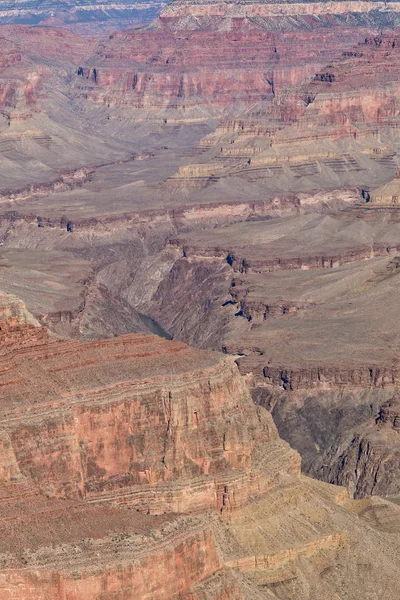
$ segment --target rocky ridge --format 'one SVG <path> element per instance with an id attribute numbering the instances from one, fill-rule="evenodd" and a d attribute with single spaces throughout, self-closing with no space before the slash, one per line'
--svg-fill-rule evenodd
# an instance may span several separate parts
<path id="1" fill-rule="evenodd" d="M 397 240 L 397 212 L 354 209 L 334 215 L 309 215 L 259 222 L 246 222 L 219 229 L 183 234 L 174 242 L 181 250 L 168 276 L 162 282 L 152 300 L 150 312 L 161 324 L 179 338 L 220 349 L 235 356 L 241 372 L 247 377 L 255 401 L 271 409 L 281 435 L 302 453 L 304 470 L 332 482 L 347 482 L 352 492 L 359 496 L 371 493 L 387 495 L 398 492 L 396 470 L 398 434 L 380 426 L 378 417 L 382 406 L 393 397 L 398 386 L 398 349 L 396 327 L 397 303 L 393 292 L 396 288 L 398 271 L 397 242 L 392 246 L 389 239 Z M 369 458 L 353 469 L 342 461 L 348 447 L 354 448 L 363 439 L 357 459 L 368 445 L 374 466 Z M 379 464 L 379 474 L 374 473 Z"/>
<path id="2" fill-rule="evenodd" d="M 398 507 L 380 500 L 348 501 L 344 490 L 299 476 L 299 456 L 280 440 L 268 411 L 254 405 L 232 359 L 150 336 L 133 335 L 89 343 L 53 339 L 45 329 L 8 320 L 1 323 L 2 400 L 0 460 L 1 498 L 0 598 L 45 599 L 52 597 L 112 599 L 118 594 L 143 598 L 269 598 L 320 598 L 322 593 L 339 598 L 345 581 L 359 560 L 368 565 L 370 576 L 357 579 L 352 598 L 361 598 L 373 580 L 378 599 L 398 553 Z M 388 598 L 395 598 L 399 591 L 392 584 Z M 371 543 L 375 549 L 375 561 L 368 559 Z"/>
<path id="3" fill-rule="evenodd" d="M 65 0 L 57 2 L 39 2 L 35 0 L 8 0 L 2 3 L 0 14 L 0 24 L 26 24 L 38 26 L 51 26 L 67 28 L 85 35 L 101 34 L 105 32 L 123 28 L 142 25 L 151 21 L 157 16 L 162 6 L 163 2 L 135 2 L 124 0 L 117 2 L 94 3 L 83 0 Z"/>
<path id="4" fill-rule="evenodd" d="M 161 328 L 184 341 L 234 354 L 252 389 L 253 399 L 271 409 L 282 435 L 303 454 L 305 470 L 333 482 L 346 483 L 354 495 L 396 493 L 396 460 L 386 454 L 396 447 L 397 433 L 376 423 L 382 407 L 393 398 L 397 384 L 396 297 L 398 236 L 396 211 L 386 205 L 386 193 L 374 197 L 374 188 L 388 185 L 398 170 L 398 31 L 378 32 L 382 25 L 396 27 L 397 6 L 386 12 L 371 3 L 352 5 L 356 12 L 347 13 L 348 6 L 336 2 L 328 19 L 323 4 L 304 4 L 302 16 L 271 16 L 279 7 L 273 4 L 196 4 L 197 19 L 186 18 L 187 5 L 180 3 L 167 8 L 153 25 L 142 30 L 116 33 L 97 43 L 51 28 L 4 27 L 2 158 L 7 180 L 3 181 L 1 229 L 3 283 L 8 293 L 19 294 L 35 317 L 61 335 L 90 339 L 146 329 L 141 316 L 153 318 Z M 284 11 L 298 13 L 297 5 L 286 5 Z M 247 244 L 249 234 L 258 236 L 258 243 Z M 52 266 L 47 264 L 49 251 L 55 254 Z M 276 226 L 269 218 L 286 217 Z M 30 275 L 24 261 L 35 271 Z"/>

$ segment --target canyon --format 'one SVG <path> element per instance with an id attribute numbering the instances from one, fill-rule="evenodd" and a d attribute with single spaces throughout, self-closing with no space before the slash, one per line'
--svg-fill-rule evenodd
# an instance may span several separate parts
<path id="1" fill-rule="evenodd" d="M 65 17 L 38 18 L 34 27 L 9 21 L 0 27 L 0 316 L 0 475 L 1 505 L 0 598 L 92 600 L 126 598 L 193 600 L 262 599 L 298 600 L 399 598 L 394 574 L 399 557 L 400 433 L 398 286 L 400 269 L 400 102 L 400 4 L 396 2 L 233 2 L 174 0 L 152 22 L 138 29 L 124 29 L 132 14 L 93 15 L 93 26 Z"/>
<path id="2" fill-rule="evenodd" d="M 394 599 L 400 593 L 395 582 L 386 587 L 399 553 L 399 506 L 381 499 L 351 500 L 343 489 L 301 476 L 299 455 L 280 439 L 268 410 L 255 405 L 233 359 L 150 335 L 132 334 L 105 340 L 83 342 L 53 338 L 45 328 L 17 319 L 28 312 L 12 297 L 4 296 L 1 326 L 1 418 L 0 475 L 1 503 L 0 598 L 16 597 L 20 599 L 137 597 L 144 598 L 297 598 L 341 597 L 344 588 L 353 599 L 374 589 Z M 347 583 L 354 571 L 363 573 L 355 589 Z"/>
<path id="3" fill-rule="evenodd" d="M 152 1 L 133 1 L 122 0 L 118 2 L 88 2 L 84 0 L 41 1 L 37 0 L 5 0 L 0 7 L 0 24 L 25 24 L 36 26 L 52 26 L 70 30 L 85 36 L 98 35 L 103 35 L 110 31 L 127 27 L 140 26 L 149 22 L 157 17 L 164 2 Z"/>

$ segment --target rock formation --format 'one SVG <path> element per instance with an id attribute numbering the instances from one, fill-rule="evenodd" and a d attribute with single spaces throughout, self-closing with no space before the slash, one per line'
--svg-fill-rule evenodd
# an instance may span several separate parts
<path id="1" fill-rule="evenodd" d="M 4 497 L 17 499 L 28 516 L 20 547 L 33 550 L 5 556 L 4 598 L 18 587 L 42 596 L 113 598 L 136 586 L 144 597 L 217 598 L 252 597 L 343 598 L 341 577 L 357 582 L 348 593 L 350 597 L 398 595 L 398 589 L 387 589 L 397 544 L 389 534 L 398 510 L 374 496 L 399 496 L 397 401 L 399 366 L 397 285 L 400 247 L 396 184 L 399 164 L 399 62 L 398 3 L 266 3 L 174 2 L 147 28 L 112 33 L 104 40 L 85 39 L 56 27 L 2 26 L 0 70 L 0 204 L 0 286 L 15 297 L 11 307 L 1 304 L 3 317 L 47 325 L 56 335 L 87 341 L 56 341 L 43 330 L 9 323 L 2 331 L 4 409 L 3 458 Z M 299 476 L 299 456 L 280 440 L 264 406 L 270 410 L 282 437 L 303 455 L 303 471 L 331 483 L 343 483 L 360 502 L 349 501 L 332 488 Z M 51 533 L 60 527 L 58 506 L 69 506 L 88 523 L 83 542 L 72 524 L 63 536 Z M 122 333 L 144 333 L 148 324 L 175 337 L 173 344 L 141 336 L 114 338 Z M 126 546 L 119 536 L 128 528 L 126 515 L 138 511 L 149 517 L 149 529 L 134 519 Z M 238 363 L 243 382 L 231 360 L 188 349 L 182 342 L 231 354 Z M 203 560 L 193 559 L 185 576 L 174 576 L 190 546 Z M 159 560 L 166 562 L 153 591 L 145 585 Z M 95 532 L 101 504 L 114 525 Z M 62 572 L 49 556 L 51 544 L 69 568 Z M 143 559 L 143 580 L 132 579 L 130 565 Z M 42 534 L 39 514 L 54 514 L 56 518 Z M 154 519 L 170 512 L 196 514 L 165 521 Z M 369 548 L 374 548 L 382 569 L 370 568 Z M 348 557 L 359 542 L 366 547 L 355 562 Z M 30 543 L 25 542 L 33 521 L 38 527 Z M 97 573 L 91 557 L 105 555 Z M 275 502 L 286 506 L 284 517 L 274 511 Z M 361 525 L 366 519 L 375 529 L 367 534 Z M 178 548 L 172 560 L 169 554 L 160 548 Z M 251 405 L 245 381 L 258 408 Z"/>
<path id="2" fill-rule="evenodd" d="M 39 326 L 39 323 L 27 309 L 24 303 L 18 297 L 0 292 L 0 317 L 1 321 L 10 321 L 14 320 L 22 324 L 27 324 Z"/>
<path id="3" fill-rule="evenodd" d="M 51 1 L 44 4 L 36 0 L 7 0 L 2 3 L 0 14 L 0 24 L 21 24 L 62 27 L 70 29 L 85 35 L 91 35 L 126 27 L 141 25 L 153 20 L 158 14 L 163 2 L 148 2 L 144 3 L 122 0 L 111 4 L 107 2 L 99 3 L 77 0 L 71 0 Z"/>
<path id="4" fill-rule="evenodd" d="M 169 342 L 154 336 L 130 335 L 92 343 L 53 339 L 44 328 L 1 320 L 1 383 L 0 483 L 1 499 L 0 598 L 17 597 L 21 600 L 60 598 L 104 600 L 119 597 L 147 599 L 294 598 L 340 597 L 344 588 L 360 600 L 371 588 L 377 599 L 384 589 L 389 600 L 400 594 L 396 581 L 385 587 L 399 553 L 399 507 L 380 500 L 348 501 L 345 490 L 300 477 L 299 455 L 280 440 L 268 411 L 254 405 L 231 357 L 190 349 L 180 342 Z M 353 571 L 366 565 L 355 578 Z"/>
<path id="5" fill-rule="evenodd" d="M 275 27 L 268 13 L 277 14 L 281 9 L 280 5 L 265 3 L 231 4 L 209 3 L 194 5 L 174 2 L 164 9 L 160 17 L 148 28 L 140 31 L 130 30 L 113 33 L 106 41 L 98 45 L 93 54 L 77 71 L 76 86 L 78 92 L 94 101 L 113 106 L 121 104 L 146 110 L 140 118 L 166 118 L 167 122 L 201 120 L 208 116 L 227 114 L 239 115 L 247 107 L 261 103 L 268 104 L 288 86 L 298 86 L 333 59 L 339 57 L 345 49 L 351 50 L 357 40 L 363 40 L 372 32 L 371 24 L 354 22 L 354 29 L 340 22 L 327 29 L 320 17 L 308 23 L 288 4 L 291 26 L 280 16 Z M 297 19 L 299 31 L 291 31 Z M 302 5 L 322 8 L 323 4 Z M 184 14 L 189 9 L 191 16 Z"/>
<path id="6" fill-rule="evenodd" d="M 154 337 L 125 337 L 78 345 L 74 342 L 50 341 L 42 328 L 8 326 L 6 322 L 1 331 L 3 360 L 11 364 L 5 371 L 3 399 L 4 419 L 10 418 L 11 428 L 6 427 L 22 475 L 31 479 L 42 493 L 48 496 L 104 500 L 110 497 L 115 503 L 129 505 L 147 513 L 174 512 L 196 512 L 210 508 L 221 511 L 245 504 L 249 495 L 264 492 L 275 478 L 274 472 L 260 480 L 252 463 L 256 447 L 265 442 L 276 443 L 277 433 L 265 411 L 255 412 L 245 386 L 232 362 L 200 351 L 196 353 L 180 342 L 167 342 Z M 299 461 L 295 455 L 290 455 L 282 443 L 283 455 L 288 454 L 288 471 L 298 475 Z M 171 390 L 168 382 L 173 376 L 178 384 Z M 173 485 L 176 478 L 183 483 L 177 487 Z M 189 379 L 191 387 L 190 400 L 187 394 Z M 36 439 L 43 440 L 38 449 Z"/>
<path id="7" fill-rule="evenodd" d="M 179 338 L 208 347 L 218 348 L 236 356 L 239 367 L 252 387 L 254 400 L 271 409 L 282 436 L 303 454 L 305 470 L 330 482 L 346 483 L 356 496 L 375 494 L 387 495 L 399 493 L 396 462 L 399 440 L 393 415 L 391 429 L 381 426 L 382 406 L 392 398 L 399 384 L 399 360 L 396 289 L 398 273 L 398 213 L 357 208 L 334 215 L 307 215 L 267 221 L 244 222 L 227 227 L 183 234 L 172 243 L 181 250 L 168 276 L 164 278 L 152 300 L 150 312 L 161 324 Z M 373 461 L 353 465 L 360 457 L 357 443 L 367 439 Z M 351 448 L 356 458 L 343 460 Z"/>

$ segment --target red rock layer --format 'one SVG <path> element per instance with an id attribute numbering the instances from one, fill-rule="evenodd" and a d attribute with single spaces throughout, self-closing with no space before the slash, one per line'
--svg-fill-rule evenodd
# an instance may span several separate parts
<path id="1" fill-rule="evenodd" d="M 0 485 L 0 569 L 0 599 L 5 600 L 16 597 L 21 600 L 79 600 L 110 599 L 122 593 L 126 598 L 166 600 L 188 592 L 191 587 L 219 570 L 222 566 L 212 531 L 200 521 L 179 517 L 150 517 L 123 510 L 46 499 L 42 496 L 36 496 L 27 485 L 15 484 Z"/>
<path id="2" fill-rule="evenodd" d="M 278 435 L 267 414 L 255 415 L 249 396 L 233 362 L 204 352 L 191 350 L 184 344 L 147 336 L 133 335 L 105 341 L 81 344 L 75 342 L 49 340 L 44 330 L 33 327 L 15 327 L 11 324 L 0 331 L 2 352 L 0 360 L 1 420 L 21 474 L 33 481 L 41 492 L 51 496 L 92 499 L 135 506 L 145 512 L 185 511 L 196 512 L 210 508 L 228 510 L 246 504 L 249 494 L 265 491 L 271 483 L 266 475 L 261 481 L 254 471 L 254 453 L 259 444 L 275 440 Z M 296 474 L 300 465 L 294 456 L 289 470 Z"/>
<path id="3" fill-rule="evenodd" d="M 152 336 L 130 335 L 103 341 L 86 343 L 51 339 L 43 329 L 10 321 L 2 322 L 0 340 L 0 599 L 37 600 L 114 600 L 118 598 L 149 600 L 245 600 L 256 597 L 272 599 L 276 580 L 285 585 L 288 569 L 298 569 L 307 560 L 307 576 L 317 588 L 312 600 L 339 590 L 338 583 L 320 584 L 319 568 L 313 568 L 314 558 L 334 565 L 364 533 L 341 491 L 317 482 L 303 480 L 299 475 L 299 456 L 278 438 L 269 413 L 253 404 L 245 385 L 231 359 Z M 397 545 L 379 530 L 374 531 L 386 553 L 379 550 L 379 567 L 385 582 Z M 365 543 L 357 545 L 357 560 L 364 560 L 363 547 L 371 545 L 372 536 L 367 528 Z M 374 571 L 377 589 L 383 589 L 382 577 Z M 291 589 L 284 589 L 284 600 L 293 598 Z"/>
<path id="4" fill-rule="evenodd" d="M 260 495 L 275 485 L 282 471 L 299 475 L 299 459 L 278 437 L 268 412 L 256 410 L 232 360 L 152 336 L 130 335 L 99 342 L 83 343 L 51 339 L 45 329 L 8 320 L 0 322 L 0 599 L 17 596 L 20 600 L 48 600 L 55 597 L 71 600 L 115 598 L 114 594 L 143 599 L 205 598 L 203 588 L 190 589 L 221 570 L 223 565 L 211 527 L 197 518 L 149 516 L 154 513 L 200 512 L 215 508 L 222 516 L 247 504 L 250 494 Z M 239 593 L 235 582 L 225 582 L 225 576 L 207 584 L 210 599 L 235 598 Z M 273 452 L 282 447 L 282 461 L 262 468 L 262 446 Z"/>
<path id="5" fill-rule="evenodd" d="M 76 86 L 85 97 L 111 105 L 116 104 L 130 105 L 137 108 L 173 108 L 186 109 L 206 106 L 211 110 L 229 107 L 237 111 L 243 104 L 250 105 L 255 102 L 271 101 L 279 90 L 288 85 L 298 85 L 307 77 L 312 75 L 333 58 L 369 33 L 367 28 L 352 30 L 342 27 L 327 29 L 279 33 L 272 31 L 257 20 L 240 17 L 224 21 L 219 29 L 212 26 L 212 21 L 200 22 L 197 30 L 171 16 L 161 16 L 155 27 L 140 31 L 123 31 L 112 34 L 106 42 L 100 44 L 88 62 L 77 70 Z"/>
<path id="6" fill-rule="evenodd" d="M 300 119 L 297 125 L 305 134 L 311 123 L 313 128 L 332 126 L 344 128 L 369 123 L 377 124 L 381 127 L 392 122 L 399 116 L 400 110 L 398 101 L 400 74 L 399 61 L 400 41 L 398 30 L 392 34 L 367 36 L 352 48 L 344 51 L 341 59 L 315 73 L 312 80 L 302 86 L 301 93 L 283 96 L 274 108 L 275 116 L 286 121 Z M 278 134 L 279 141 L 283 141 L 283 132 Z M 352 131 L 348 129 L 347 134 L 352 136 Z M 304 102 L 299 101 L 302 93 Z"/>

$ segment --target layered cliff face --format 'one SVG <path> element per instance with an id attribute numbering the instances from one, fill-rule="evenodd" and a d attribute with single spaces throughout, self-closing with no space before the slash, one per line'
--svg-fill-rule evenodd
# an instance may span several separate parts
<path id="1" fill-rule="evenodd" d="M 330 190 L 339 187 L 358 185 L 367 190 L 385 184 L 395 176 L 397 167 L 398 123 L 399 117 L 398 92 L 399 84 L 398 59 L 399 47 L 398 33 L 384 35 L 366 35 L 359 43 L 347 48 L 335 37 L 341 48 L 341 57 L 326 56 L 325 67 L 303 73 L 303 84 L 275 72 L 268 76 L 274 87 L 273 99 L 263 107 L 253 106 L 239 117 L 222 121 L 216 130 L 202 140 L 201 147 L 207 157 L 198 156 L 193 165 L 181 167 L 174 177 L 187 185 L 192 181 L 208 190 L 219 181 L 225 188 L 247 186 L 254 192 L 259 186 L 274 191 L 290 190 L 295 192 L 319 189 Z M 310 64 L 310 59 L 300 54 L 296 56 L 300 65 Z M 281 40 L 290 47 L 289 39 Z"/>
<path id="2" fill-rule="evenodd" d="M 229 227 L 182 235 L 172 243 L 181 250 L 168 276 L 164 278 L 150 303 L 150 313 L 166 328 L 179 338 L 208 347 L 218 348 L 236 356 L 241 372 L 248 378 L 255 401 L 271 409 L 281 435 L 302 453 L 304 470 L 329 481 L 345 483 L 356 496 L 375 494 L 387 495 L 398 493 L 398 454 L 399 441 L 395 416 L 389 419 L 391 426 L 383 426 L 379 416 L 395 394 L 399 383 L 397 330 L 398 224 L 398 212 L 358 208 L 329 215 L 310 215 L 236 224 Z"/>
<path id="3" fill-rule="evenodd" d="M 119 32 L 102 41 L 89 41 L 54 28 L 3 27 L 2 47 L 0 162 L 4 176 L 0 196 L 1 287 L 20 296 L 36 319 L 64 337 L 99 339 L 144 330 L 149 323 L 157 331 L 203 347 L 235 355 L 256 402 L 271 409 L 282 436 L 304 455 L 303 470 L 334 483 L 345 483 L 355 496 L 398 493 L 398 429 L 379 420 L 398 385 L 397 285 L 399 247 L 396 174 L 398 168 L 399 33 L 387 31 L 383 36 L 375 28 L 397 26 L 397 4 L 172 4 L 152 26 L 139 31 Z M 121 341 L 102 343 L 104 356 L 98 364 L 94 345 L 84 346 L 82 369 L 75 342 L 51 343 L 55 364 L 38 374 L 32 354 L 22 374 L 14 357 L 15 378 L 6 381 L 10 402 L 22 402 L 11 433 L 17 449 L 15 459 L 7 446 L 4 473 L 18 472 L 36 483 L 41 493 L 86 501 L 98 499 L 151 512 L 224 508 L 243 510 L 249 495 L 262 494 L 275 479 L 275 471 L 260 478 L 256 447 L 277 439 L 268 417 L 253 441 L 250 429 L 258 427 L 241 380 L 228 369 L 229 360 L 220 373 L 225 386 L 233 376 L 237 405 L 221 405 L 207 366 L 203 373 L 211 384 L 193 383 L 193 404 L 165 384 L 134 406 L 119 403 L 115 388 L 97 389 L 98 370 L 119 386 L 121 363 L 134 369 L 138 356 L 123 362 Z M 196 404 L 204 396 L 211 427 L 203 429 L 195 420 Z M 55 376 L 50 408 L 43 399 L 49 394 L 43 380 L 64 371 L 56 347 L 67 360 L 64 374 Z M 49 412 L 54 423 L 30 410 L 30 423 L 21 396 Z M 92 389 L 99 400 L 93 413 L 82 399 Z M 150 432 L 126 428 L 125 422 L 151 423 Z M 249 571 L 261 560 L 259 552 L 246 553 Z M 152 397 L 165 406 L 162 419 L 152 410 Z M 231 427 L 224 442 L 226 418 L 241 425 Z M 180 404 L 176 414 L 171 409 L 170 392 Z M 116 394 L 116 405 L 108 406 L 108 394 Z M 276 549 L 281 561 L 289 545 Z M 159 377 L 166 379 L 172 362 Z"/>
<path id="4" fill-rule="evenodd" d="M 328 461 L 317 461 L 311 472 L 318 477 L 337 482 L 348 487 L 356 497 L 372 495 L 398 495 L 397 475 L 399 466 L 399 447 L 398 443 L 399 421 L 399 400 L 397 391 L 391 391 L 376 397 L 374 403 L 378 405 L 371 417 L 364 423 L 360 424 L 355 431 L 347 433 L 346 439 L 329 450 Z"/>
<path id="5" fill-rule="evenodd" d="M 389 18 L 388 26 L 396 27 L 397 3 L 387 5 L 387 13 L 370 3 L 358 4 L 347 14 L 344 4 L 334 3 L 328 10 L 337 17 L 325 21 L 324 4 L 309 3 L 299 6 L 316 14 L 309 22 L 296 5 L 288 4 L 281 16 L 267 17 L 262 14 L 281 12 L 280 4 L 228 4 L 223 9 L 219 3 L 195 5 L 191 20 L 182 15 L 189 5 L 172 3 L 152 25 L 144 29 L 115 32 L 102 42 L 88 41 L 56 28 L 3 27 L 5 55 L 21 62 L 4 71 L 2 139 L 13 163 L 4 188 L 24 193 L 29 184 L 80 187 L 85 181 L 64 182 L 82 167 L 110 164 L 125 177 L 120 161 L 147 160 L 156 154 L 163 166 L 150 177 L 161 183 L 163 197 L 176 204 L 186 201 L 188 196 L 202 203 L 221 198 L 221 194 L 233 201 L 250 197 L 258 199 L 278 193 L 385 184 L 396 172 L 398 98 L 398 34 L 377 35 L 375 19 Z M 139 177 L 139 169 L 129 181 L 146 201 L 154 202 L 160 192 Z M 161 157 L 162 149 L 172 150 L 176 127 L 182 127 L 183 144 Z M 29 133 L 31 145 L 21 145 L 22 132 Z M 58 165 L 54 159 L 54 148 L 62 158 Z M 34 169 L 33 160 L 38 156 L 41 168 Z M 22 158 L 29 162 L 30 170 L 22 167 Z M 122 184 L 119 196 L 129 191 Z M 24 202 L 33 194 L 23 193 Z"/>
<path id="6" fill-rule="evenodd" d="M 135 25 L 142 25 L 151 21 L 157 17 L 164 2 L 134 2 L 127 0 L 112 3 L 106 2 L 100 3 L 78 0 L 66 0 L 55 2 L 40 2 L 36 0 L 7 0 L 2 3 L 0 14 L 0 24 L 23 24 L 47 26 L 52 25 L 58 27 L 68 28 L 86 35 L 91 35 Z"/>
<path id="7" fill-rule="evenodd" d="M 201 26 L 203 18 L 208 25 L 207 17 L 216 16 L 228 19 L 238 17 L 244 17 L 249 18 L 254 17 L 269 18 L 272 22 L 274 16 L 280 19 L 284 16 L 294 17 L 320 17 L 316 19 L 295 20 L 291 27 L 312 26 L 313 22 L 317 28 L 326 25 L 322 19 L 330 17 L 329 25 L 335 25 L 338 20 L 340 24 L 342 15 L 347 16 L 351 14 L 354 20 L 353 25 L 358 25 L 357 18 L 361 20 L 371 13 L 371 20 L 379 18 L 383 19 L 388 18 L 395 19 L 395 15 L 399 12 L 398 2 L 390 2 L 383 6 L 381 2 L 342 2 L 338 1 L 330 2 L 311 2 L 303 3 L 289 2 L 285 3 L 273 2 L 249 2 L 244 5 L 233 1 L 222 3 L 210 1 L 193 2 L 189 0 L 178 0 L 164 9 L 163 15 L 173 18 L 191 17 L 195 23 L 199 18 Z M 280 28 L 288 25 L 284 20 Z"/>
<path id="8" fill-rule="evenodd" d="M 84 97 L 113 109 L 118 106 L 129 106 L 136 109 L 135 119 L 142 121 L 152 119 L 171 123 L 201 121 L 208 117 L 233 116 L 243 119 L 246 127 L 256 121 L 265 132 L 273 131 L 278 122 L 287 123 L 299 119 L 309 105 L 316 101 L 307 112 L 313 114 L 318 108 L 319 96 L 324 103 L 324 93 L 333 94 L 331 101 L 336 107 L 325 105 L 321 112 L 321 126 L 333 125 L 334 114 L 338 112 L 337 125 L 342 125 L 341 134 L 351 133 L 348 128 L 358 110 L 356 106 L 348 110 L 348 105 L 358 101 L 347 98 L 341 109 L 334 98 L 337 92 L 343 93 L 350 82 L 350 91 L 356 87 L 362 73 L 367 72 L 372 52 L 374 63 L 385 62 L 392 73 L 376 64 L 376 73 L 388 81 L 396 80 L 395 56 L 398 51 L 398 43 L 375 43 L 377 32 L 385 26 L 391 29 L 396 27 L 399 12 L 397 3 L 389 3 L 384 7 L 374 3 L 319 3 L 287 4 L 265 3 L 173 2 L 150 27 L 137 31 L 116 32 L 96 48 L 93 54 L 77 71 L 76 92 Z M 331 63 L 343 55 L 349 58 L 362 57 L 361 64 L 346 77 L 337 73 Z M 372 118 L 373 100 L 366 97 L 364 101 Z M 387 98 L 388 110 L 395 111 L 394 99 Z M 383 52 L 384 47 L 394 53 L 392 62 Z M 267 142 L 261 138 L 261 149 L 256 144 L 256 155 Z M 215 144 L 226 146 L 220 135 Z M 353 49 L 358 42 L 364 47 L 358 50 Z M 374 84 L 382 87 L 383 81 Z"/>
<path id="9" fill-rule="evenodd" d="M 70 67 L 77 58 L 89 52 L 93 44 L 69 32 L 57 29 L 37 29 L 28 27 L 9 26 L 1 28 L 1 34 L 0 43 L 2 56 L 0 64 L 1 81 L 3 89 L 9 89 L 8 94 L 3 93 L 1 100 L 1 108 L 5 110 L 6 114 L 11 120 L 12 112 L 17 121 L 18 110 L 26 112 L 25 120 L 30 120 L 29 110 L 39 110 L 38 102 L 42 98 L 46 98 L 46 83 L 55 82 L 59 83 L 58 78 L 61 73 L 61 69 Z M 20 113 L 19 118 L 24 118 Z"/>
<path id="10" fill-rule="evenodd" d="M 262 411 L 254 411 L 244 384 L 232 362 L 204 352 L 196 352 L 179 342 L 169 342 L 153 337 L 126 337 L 88 344 L 43 340 L 45 331 L 40 328 L 3 326 L 1 333 L 3 362 L 10 364 L 5 373 L 3 399 L 4 418 L 15 425 L 6 429 L 22 475 L 34 481 L 41 492 L 49 496 L 103 500 L 130 505 L 149 513 L 172 512 L 231 508 L 242 505 L 251 493 L 257 494 L 266 489 L 275 475 L 273 471 L 261 481 L 254 471 L 253 462 L 256 448 L 266 442 L 277 443 L 277 434 L 270 418 Z M 288 472 L 298 473 L 299 460 L 293 453 Z M 168 380 L 176 378 L 177 387 L 170 388 Z M 15 339 L 22 346 L 21 352 L 15 347 Z M 39 437 L 42 441 L 40 448 L 35 444 Z M 188 381 L 192 390 L 188 396 Z"/>
<path id="11" fill-rule="evenodd" d="M 374 190 L 369 194 L 371 202 L 373 206 L 388 206 L 397 207 L 399 203 L 400 191 L 400 170 L 396 172 L 396 177 L 385 185 L 379 188 Z"/>
<path id="12" fill-rule="evenodd" d="M 285 87 L 299 85 L 319 71 L 330 61 L 372 33 L 373 24 L 367 20 L 361 24 L 356 21 L 353 30 L 344 17 L 336 23 L 324 23 L 319 16 L 314 23 L 301 22 L 297 6 L 287 5 L 288 17 L 284 17 L 279 4 L 204 4 L 191 6 L 172 2 L 152 26 L 144 30 L 115 32 L 96 48 L 94 53 L 77 72 L 76 90 L 89 99 L 111 106 L 126 105 L 146 111 L 136 115 L 138 119 L 167 119 L 170 123 L 176 121 L 204 120 L 208 116 L 219 116 L 224 113 L 238 115 L 256 104 L 262 112 Z M 268 18 L 268 12 L 275 14 L 282 13 L 275 28 Z M 297 20 L 299 31 L 291 31 Z M 206 11 L 203 16 L 197 15 L 195 10 Z M 292 26 L 288 28 L 285 18 L 289 18 Z M 184 15 L 184 10 L 190 10 L 191 16 Z M 302 4 L 311 7 L 318 5 Z"/>
<path id="13" fill-rule="evenodd" d="M 85 343 L 52 339 L 44 329 L 7 320 L 1 322 L 1 388 L 0 486 L 1 498 L 0 599 L 16 596 L 22 600 L 60 598 L 100 600 L 118 597 L 147 599 L 302 598 L 340 597 L 343 586 L 358 600 L 373 589 L 376 599 L 384 591 L 393 600 L 400 594 L 395 581 L 387 590 L 386 583 L 399 554 L 398 507 L 380 500 L 349 501 L 344 490 L 306 479 L 299 474 L 299 456 L 280 440 L 267 410 L 254 405 L 232 359 L 151 336 L 125 336 L 104 341 Z M 359 562 L 366 566 L 360 574 Z"/>

